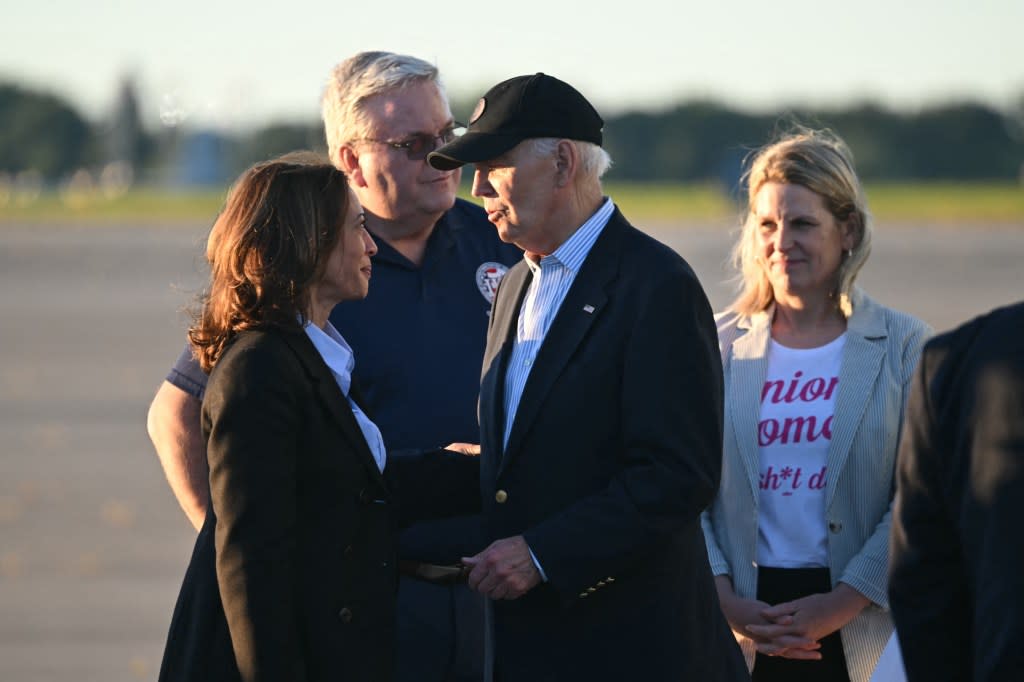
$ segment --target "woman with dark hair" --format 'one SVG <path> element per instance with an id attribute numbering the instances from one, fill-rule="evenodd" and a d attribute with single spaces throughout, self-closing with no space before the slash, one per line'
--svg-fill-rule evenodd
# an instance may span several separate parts
<path id="1" fill-rule="evenodd" d="M 434 515 L 454 514 L 478 503 L 476 462 L 445 450 L 403 458 L 401 465 L 388 467 L 381 433 L 359 406 L 351 375 L 355 360 L 344 338 L 327 319 L 337 303 L 366 297 L 376 245 L 364 227 L 363 212 L 341 172 L 326 164 L 277 160 L 251 167 L 234 186 L 209 238 L 210 285 L 189 338 L 202 367 L 211 373 L 201 413 L 210 469 L 210 505 L 176 607 L 160 677 L 164 680 L 388 680 L 391 676 L 396 582 L 395 533 L 398 517 L 395 490 L 402 487 L 412 514 L 428 509 Z"/>
<path id="2" fill-rule="evenodd" d="M 755 681 L 867 681 L 894 627 L 887 611 L 887 557 L 895 457 L 908 386 L 929 328 L 922 322 L 874 301 L 853 284 L 870 251 L 871 227 L 864 194 L 846 144 L 829 132 L 801 130 L 763 148 L 754 156 L 748 176 L 748 212 L 733 256 L 742 281 L 740 293 L 728 310 L 716 317 L 725 379 L 725 421 L 722 477 L 718 494 L 701 520 L 721 606 L 743 649 Z"/>

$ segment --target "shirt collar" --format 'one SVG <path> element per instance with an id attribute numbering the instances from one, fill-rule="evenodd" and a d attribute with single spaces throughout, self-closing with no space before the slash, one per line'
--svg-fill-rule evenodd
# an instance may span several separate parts
<path id="1" fill-rule="evenodd" d="M 353 351 L 350 346 L 330 322 L 326 323 L 325 328 L 322 329 L 308 321 L 303 329 L 329 368 L 339 379 L 339 384 L 347 398 L 351 384 L 351 376 L 355 363 Z"/>
<path id="2" fill-rule="evenodd" d="M 543 266 L 549 264 L 558 264 L 574 273 L 579 270 L 597 239 L 610 219 L 614 211 L 614 203 L 610 198 L 606 198 L 600 208 L 586 221 L 563 243 L 553 253 L 542 257 L 538 263 L 524 255 L 526 261 L 531 270 L 535 273 Z"/>
<path id="3" fill-rule="evenodd" d="M 436 248 L 449 248 L 454 244 L 452 233 L 461 227 L 460 222 L 451 219 L 452 208 L 448 210 L 438 220 L 434 225 L 428 237 L 424 257 L 424 265 L 427 260 L 427 253 Z M 371 261 L 375 263 L 379 262 L 391 264 L 407 269 L 420 269 L 423 265 L 415 266 L 383 238 L 373 232 L 369 231 L 377 247 L 377 253 L 371 256 Z"/>

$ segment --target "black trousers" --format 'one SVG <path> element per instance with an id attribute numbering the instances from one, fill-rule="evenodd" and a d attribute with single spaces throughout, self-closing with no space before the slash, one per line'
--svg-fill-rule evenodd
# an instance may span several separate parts
<path id="1" fill-rule="evenodd" d="M 838 631 L 821 640 L 821 660 L 815 661 L 798 660 L 757 654 L 752 675 L 753 682 L 850 682 L 840 636 Z M 832 590 L 828 568 L 800 568 L 796 569 L 764 567 L 758 567 L 757 599 L 773 605 L 817 593 L 825 593 Z"/>

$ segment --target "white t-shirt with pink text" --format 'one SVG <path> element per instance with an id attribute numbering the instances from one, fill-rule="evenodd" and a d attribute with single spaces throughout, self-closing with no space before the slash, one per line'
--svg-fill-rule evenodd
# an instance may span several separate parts
<path id="1" fill-rule="evenodd" d="M 770 340 L 767 376 L 762 392 L 758 437 L 760 457 L 760 497 L 758 527 L 757 563 L 762 566 L 788 568 L 828 567 L 827 532 L 825 518 L 825 495 L 828 482 L 826 463 L 832 432 L 831 428 L 843 347 L 846 337 L 845 333 L 827 345 L 810 349 L 791 349 Z"/>

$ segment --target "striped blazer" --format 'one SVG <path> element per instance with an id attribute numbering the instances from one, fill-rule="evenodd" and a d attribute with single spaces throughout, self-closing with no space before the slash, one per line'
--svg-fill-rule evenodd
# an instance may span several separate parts
<path id="1" fill-rule="evenodd" d="M 842 580 L 873 602 L 840 632 L 852 682 L 867 682 L 894 627 L 888 611 L 887 568 L 894 466 L 903 415 L 911 377 L 930 328 L 920 320 L 882 306 L 855 287 L 841 364 L 827 464 L 826 515 L 829 563 L 833 585 Z M 701 518 L 713 574 L 730 576 L 738 596 L 756 598 L 759 485 L 759 449 L 757 438 L 761 394 L 767 371 L 767 354 L 773 309 L 749 317 L 725 312 L 716 316 L 725 380 L 725 418 L 722 480 L 715 500 Z M 738 635 L 748 666 L 752 668 L 755 650 L 753 642 Z"/>

